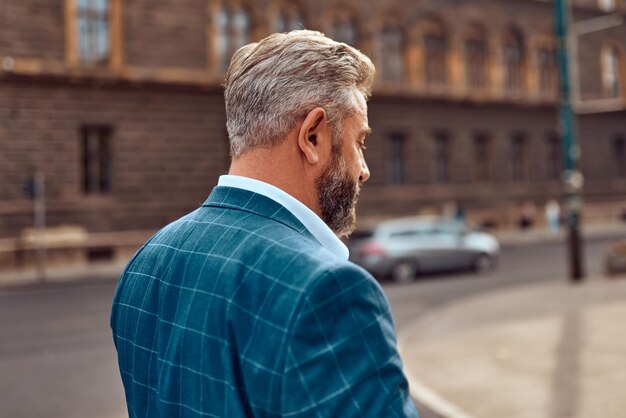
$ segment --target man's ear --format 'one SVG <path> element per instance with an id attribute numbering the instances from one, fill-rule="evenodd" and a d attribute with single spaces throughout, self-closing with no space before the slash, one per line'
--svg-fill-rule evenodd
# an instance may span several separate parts
<path id="1" fill-rule="evenodd" d="M 328 140 L 327 116 L 325 111 L 322 107 L 317 107 L 308 113 L 298 133 L 298 144 L 303 155 L 309 164 L 317 164 L 322 156 L 320 153 L 323 152 L 323 147 Z"/>

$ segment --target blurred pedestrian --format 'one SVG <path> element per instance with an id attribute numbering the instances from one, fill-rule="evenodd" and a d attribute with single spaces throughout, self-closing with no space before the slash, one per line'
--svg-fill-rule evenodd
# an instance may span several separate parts
<path id="1" fill-rule="evenodd" d="M 519 225 L 522 230 L 526 230 L 531 229 L 534 225 L 537 210 L 535 205 L 532 201 L 527 201 L 523 203 L 520 212 Z"/>
<path id="2" fill-rule="evenodd" d="M 454 215 L 454 219 L 459 223 L 462 224 L 464 224 L 465 220 L 465 211 L 463 207 L 464 206 L 458 205 Z"/>
<path id="3" fill-rule="evenodd" d="M 558 233 L 560 229 L 560 225 L 561 209 L 559 203 L 554 199 L 550 199 L 547 203 L 545 207 L 545 216 L 549 231 L 553 234 Z"/>
<path id="4" fill-rule="evenodd" d="M 365 138 L 369 132 L 366 103 L 375 74 L 371 61 L 357 50 L 307 30 L 274 35 L 239 49 L 233 57 L 225 79 L 226 116 L 232 159 L 229 175 L 222 176 L 203 206 L 162 229 L 146 243 L 125 268 L 114 299 L 111 321 L 129 413 L 133 417 L 342 417 L 417 417 L 398 354 L 390 310 L 381 288 L 367 272 L 349 262 L 347 249 L 339 239 L 354 230 L 356 201 L 361 185 L 370 176 L 363 154 Z"/>
<path id="5" fill-rule="evenodd" d="M 458 212 L 458 206 L 456 202 L 452 200 L 449 200 L 444 203 L 442 210 L 442 215 L 444 218 L 451 219 L 455 218 Z"/>

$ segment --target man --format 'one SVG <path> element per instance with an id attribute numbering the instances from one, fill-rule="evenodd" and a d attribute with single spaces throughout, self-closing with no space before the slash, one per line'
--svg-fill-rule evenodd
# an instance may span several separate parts
<path id="1" fill-rule="evenodd" d="M 369 131 L 366 102 L 374 78 L 374 67 L 367 57 L 350 47 L 310 31 L 294 31 L 287 34 L 274 34 L 258 43 L 245 46 L 234 54 L 225 82 L 226 115 L 232 158 L 230 169 L 200 208 L 161 230 L 133 257 L 123 274 L 113 304 L 111 321 L 130 417 L 412 417 L 416 416 L 395 344 L 395 334 L 388 304 L 379 286 L 367 272 L 347 261 L 349 251 L 337 237 L 348 235 L 354 228 L 356 199 L 362 182 L 368 180 L 369 172 L 363 156 L 364 142 Z"/>

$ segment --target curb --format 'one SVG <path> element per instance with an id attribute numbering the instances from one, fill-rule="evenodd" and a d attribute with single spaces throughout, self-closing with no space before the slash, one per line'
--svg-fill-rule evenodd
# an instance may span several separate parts
<path id="1" fill-rule="evenodd" d="M 404 373 L 408 381 L 410 394 L 412 397 L 438 415 L 442 418 L 476 418 L 465 411 L 457 405 L 449 401 L 415 377 L 407 367 L 404 367 Z M 405 358 L 405 352 L 403 339 L 398 339 L 398 350 L 402 358 Z"/>
<path id="2" fill-rule="evenodd" d="M 498 240 L 501 246 L 505 248 L 510 248 L 534 245 L 539 244 L 550 244 L 567 242 L 567 231 L 563 230 L 556 234 L 548 234 L 544 232 L 519 232 L 515 234 L 503 233 L 500 234 L 496 233 L 494 235 Z M 618 240 L 626 238 L 626 228 L 621 224 L 612 229 L 600 230 L 582 231 L 582 240 L 591 242 L 603 240 Z"/>
<path id="3" fill-rule="evenodd" d="M 465 411 L 459 406 L 448 400 L 424 383 L 413 374 L 407 365 L 408 364 L 406 352 L 406 342 L 413 333 L 413 328 L 415 328 L 415 321 L 408 324 L 403 327 L 403 337 L 398 336 L 398 350 L 403 361 L 404 366 L 403 371 L 408 381 L 409 385 L 410 395 L 419 402 L 435 413 L 441 418 L 477 418 Z M 461 298 L 460 301 L 465 301 L 483 297 L 485 295 L 472 295 L 472 296 Z M 539 286 L 536 284 L 522 284 L 518 286 L 514 286 L 514 288 L 521 288 Z M 495 290 L 487 293 L 492 294 L 499 293 L 501 290 Z"/>
<path id="4" fill-rule="evenodd" d="M 40 277 L 39 272 L 33 269 L 5 272 L 0 272 L 0 289 L 7 289 L 43 285 L 77 283 L 87 283 L 108 280 L 115 280 L 119 278 L 126 264 L 126 261 L 100 264 L 87 264 L 78 266 L 62 267 L 51 267 L 47 269 L 44 278 Z"/>
<path id="5" fill-rule="evenodd" d="M 412 321 L 402 327 L 401 336 L 399 335 L 397 344 L 404 366 L 404 373 L 408 381 L 410 393 L 415 400 L 434 413 L 439 418 L 476 418 L 456 404 L 446 399 L 439 393 L 427 385 L 414 375 L 410 367 L 410 357 L 408 353 L 411 341 L 416 334 L 417 329 L 425 326 L 428 330 L 428 323 L 432 321 L 432 317 L 424 317 Z M 603 277 L 588 278 L 586 284 L 592 292 L 583 297 L 583 292 L 588 292 L 581 288 L 576 291 L 576 287 L 567 286 L 568 292 L 572 291 L 566 299 L 571 299 L 569 303 L 576 304 L 578 299 L 589 301 L 590 305 L 597 304 L 601 300 L 605 300 L 606 292 L 610 290 L 606 285 L 607 279 Z M 530 283 L 517 286 L 505 291 L 513 291 L 532 292 L 545 286 L 541 284 Z M 458 299 L 454 304 L 459 303 L 476 303 L 485 297 L 485 295 L 475 295 Z M 553 298 L 563 284 L 550 281 L 549 287 L 555 287 L 551 290 Z M 495 290 L 486 294 L 487 300 L 493 300 L 502 290 Z M 626 295 L 626 282 L 621 285 L 619 294 Z M 548 313 L 540 306 L 538 313 L 542 315 Z M 547 309 L 551 309 L 552 304 L 546 303 Z M 458 317 L 459 312 L 454 310 L 453 314 Z M 503 306 L 497 306 L 493 309 L 499 310 Z M 440 309 L 445 310 L 448 305 L 444 305 Z M 437 308 L 430 313 L 436 315 Z M 617 295 L 613 289 L 612 294 Z M 622 299 L 626 302 L 626 296 Z M 561 309 L 567 310 L 566 307 Z"/>

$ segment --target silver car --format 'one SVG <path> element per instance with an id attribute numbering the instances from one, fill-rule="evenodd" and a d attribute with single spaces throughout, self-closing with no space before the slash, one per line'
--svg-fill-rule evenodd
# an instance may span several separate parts
<path id="1" fill-rule="evenodd" d="M 479 272 L 484 272 L 492 269 L 496 266 L 500 248 L 498 241 L 490 234 L 471 230 L 462 223 L 452 219 L 433 216 L 424 216 L 420 217 L 404 218 L 379 223 L 374 229 L 355 232 L 348 242 L 351 260 L 365 268 L 378 278 L 390 278 L 397 282 L 409 282 L 414 280 L 419 273 L 470 269 Z"/>

